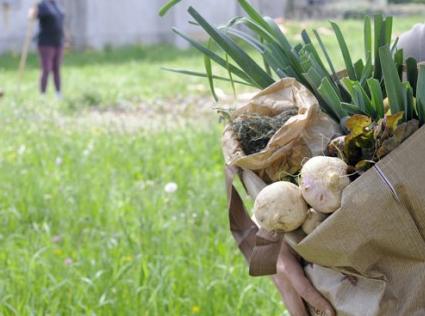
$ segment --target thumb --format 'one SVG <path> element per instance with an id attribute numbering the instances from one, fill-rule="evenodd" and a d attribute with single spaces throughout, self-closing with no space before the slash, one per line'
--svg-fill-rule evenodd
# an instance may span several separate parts
<path id="1" fill-rule="evenodd" d="M 299 262 L 292 258 L 286 258 L 284 266 L 285 275 L 288 279 L 297 293 L 312 307 L 316 310 L 321 312 L 316 315 L 336 316 L 336 315 L 330 303 L 315 289 L 311 283 L 307 278 L 304 273 L 304 271 Z"/>
<path id="2" fill-rule="evenodd" d="M 334 316 L 336 315 L 334 310 L 330 303 L 315 289 L 307 277 L 305 276 L 303 268 L 294 255 L 289 250 L 291 249 L 283 242 L 280 256 L 277 264 L 278 274 L 282 274 L 289 282 L 298 295 L 303 298 L 305 302 L 316 310 L 320 312 L 315 315 Z"/>
<path id="3" fill-rule="evenodd" d="M 305 300 L 308 305 L 310 305 L 317 315 L 324 316 L 335 316 L 335 313 L 331 305 L 313 286 L 310 281 L 306 278 L 304 274 L 297 276 L 293 275 L 289 276 L 291 283 L 299 295 Z"/>
<path id="4" fill-rule="evenodd" d="M 309 314 L 306 309 L 305 304 L 303 300 L 295 290 L 292 286 L 290 281 L 282 274 L 272 276 L 273 281 L 278 288 L 285 306 L 287 310 L 291 316 L 308 316 Z"/>

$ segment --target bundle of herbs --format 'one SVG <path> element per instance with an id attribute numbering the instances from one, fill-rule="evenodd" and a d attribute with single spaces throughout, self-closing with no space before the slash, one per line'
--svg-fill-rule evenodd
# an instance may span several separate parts
<path id="1" fill-rule="evenodd" d="M 396 154 L 376 168 L 376 172 L 365 173 L 354 183 L 350 183 L 353 172 L 357 176 L 388 154 L 425 123 L 425 67 L 412 58 L 405 59 L 402 52 L 392 40 L 392 17 L 375 16 L 364 18 L 364 59 L 353 61 L 346 41 L 338 25 L 331 22 L 346 70 L 337 72 L 318 32 L 314 31 L 314 43 L 306 31 L 301 32 L 302 42 L 293 46 L 272 18 L 262 16 L 245 0 L 238 0 L 247 16 L 234 18 L 223 27 L 212 27 L 194 8 L 188 8 L 194 24 L 202 28 L 210 36 L 207 46 L 176 30 L 175 31 L 205 55 L 205 73 L 177 70 L 172 71 L 207 77 L 213 96 L 215 80 L 228 80 L 233 88 L 237 82 L 261 89 L 260 98 L 269 93 L 283 99 L 265 98 L 266 105 L 272 108 L 292 102 L 310 103 L 310 113 L 319 114 L 314 129 L 308 121 L 298 125 L 297 146 L 293 146 L 294 140 L 292 121 L 284 123 L 290 113 L 277 117 L 263 117 L 255 113 L 238 116 L 226 126 L 223 141 L 226 168 L 230 227 L 240 249 L 249 260 L 252 275 L 275 274 L 281 244 L 275 241 L 276 236 L 285 233 L 285 240 L 305 261 L 313 263 L 315 268 L 308 273 L 308 264 L 305 271 L 315 287 L 328 299 L 338 314 L 363 315 L 406 315 L 425 306 L 422 291 L 425 281 L 417 279 L 423 265 L 418 266 L 420 246 L 412 252 L 413 245 L 422 245 L 425 224 L 423 203 L 411 203 L 410 200 L 423 196 L 419 159 L 425 153 L 424 137 L 425 129 L 420 130 L 398 149 L 411 153 L 406 157 Z M 232 182 L 236 171 L 241 173 L 241 179 L 250 196 L 254 196 L 254 222 L 250 219 Z M 343 130 L 343 136 L 325 138 L 317 128 L 334 124 Z M 349 287 L 339 281 L 344 270 L 349 274 L 356 270 L 356 281 L 363 282 L 361 287 Z M 287 81 L 296 82 L 298 93 L 277 93 L 273 87 Z M 259 155 L 241 156 L 240 147 L 248 154 L 258 152 L 276 139 L 280 140 L 268 156 L 266 147 Z M 317 136 L 327 145 L 327 153 L 317 150 L 320 146 L 309 146 L 308 141 Z M 212 63 L 222 66 L 229 74 L 228 78 L 213 75 Z M 244 50 L 246 44 L 251 45 L 264 61 L 264 65 L 256 62 L 251 50 Z M 299 170 L 297 185 L 281 175 L 286 170 L 291 177 Z M 242 163 L 227 159 L 225 149 L 230 149 Z M 290 146 L 290 159 L 274 160 L 275 156 L 280 156 Z M 376 275 L 395 282 L 376 283 Z M 408 237 L 394 240 L 394 230 Z M 227 137 L 230 127 L 237 136 L 237 140 Z M 254 98 L 248 105 L 248 110 L 255 110 L 255 102 Z M 282 124 L 289 133 L 278 134 Z M 301 118 L 304 104 L 297 104 Z M 181 0 L 172 0 L 170 6 L 164 7 L 164 11 Z M 263 181 L 264 172 L 270 181 L 269 185 Z M 257 226 L 263 230 L 256 238 Z M 402 211 L 405 205 L 409 206 L 409 212 Z"/>
<path id="2" fill-rule="evenodd" d="M 207 78 L 212 94 L 216 98 L 214 86 L 215 80 L 227 80 L 231 85 L 242 84 L 263 89 L 282 78 L 292 77 L 309 89 L 319 101 L 322 110 L 328 114 L 344 128 L 347 135 L 337 140 L 340 146 L 330 146 L 331 155 L 336 153 L 349 164 L 359 170 L 363 170 L 381 158 L 411 133 L 413 127 L 422 125 L 425 121 L 425 66 L 418 67 L 417 61 L 412 58 L 405 59 L 402 50 L 397 49 L 397 40 L 392 43 L 392 30 L 393 18 L 380 15 L 364 18 L 364 59 L 353 61 L 346 41 L 338 24 L 330 22 L 340 49 L 345 70 L 337 72 L 319 33 L 314 29 L 314 41 L 305 29 L 301 34 L 302 42 L 292 45 L 288 39 L 273 19 L 263 16 L 246 0 L 237 0 L 247 16 L 233 18 L 224 26 L 214 27 L 192 7 L 187 10 L 194 20 L 192 23 L 203 29 L 209 36 L 207 46 L 176 29 L 173 30 L 204 55 L 205 73 L 176 69 L 168 70 Z M 268 118 L 244 117 L 237 121 L 234 126 L 243 147 L 247 154 L 259 151 L 266 146 L 268 141 L 276 130 L 276 126 Z M 228 74 L 228 78 L 213 75 L 213 63 L 225 69 Z M 264 64 L 256 63 L 252 50 L 244 49 L 246 44 L 254 48 L 254 52 L 261 55 Z M 163 14 L 174 4 L 180 2 L 175 0 L 164 6 Z M 387 139 L 380 134 L 384 129 Z M 401 132 L 408 126 L 408 132 Z"/>
<path id="3" fill-rule="evenodd" d="M 250 155 L 259 152 L 265 148 L 274 134 L 293 116 L 298 114 L 298 107 L 290 107 L 279 114 L 273 117 L 261 115 L 256 113 L 250 113 L 241 115 L 234 120 L 230 122 L 232 128 L 238 139 L 245 154 Z"/>
<path id="4" fill-rule="evenodd" d="M 387 45 L 379 48 L 379 56 L 382 67 L 382 77 L 380 81 L 373 79 L 367 79 L 367 90 L 360 87 L 360 82 L 345 78 L 341 81 L 352 96 L 352 102 L 362 108 L 362 114 L 355 114 L 347 118 L 344 122 L 344 126 L 348 134 L 332 141 L 328 147 L 328 154 L 332 156 L 338 156 L 360 172 L 364 171 L 393 150 L 416 131 L 424 122 L 424 97 L 423 90 L 425 86 L 425 65 L 417 65 L 416 59 L 410 58 L 405 61 L 406 66 L 403 66 L 403 51 L 398 49 L 393 58 Z M 404 75 L 408 81 L 401 82 Z"/>

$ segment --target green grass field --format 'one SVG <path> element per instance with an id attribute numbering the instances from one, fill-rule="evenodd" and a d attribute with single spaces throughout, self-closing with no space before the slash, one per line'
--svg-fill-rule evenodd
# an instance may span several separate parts
<path id="1" fill-rule="evenodd" d="M 102 52 L 68 53 L 65 59 L 64 74 L 64 100 L 58 103 L 53 97 L 41 98 L 37 92 L 37 57 L 31 56 L 25 78 L 18 91 L 16 72 L 18 57 L 10 55 L 0 57 L 0 87 L 6 91 L 0 104 L 0 315 L 263 315 L 282 315 L 283 308 L 272 284 L 267 278 L 249 278 L 246 266 L 231 237 L 228 228 L 220 146 L 221 126 L 213 115 L 191 108 L 180 111 L 182 99 L 195 95 L 206 98 L 208 90 L 203 80 L 184 77 L 160 71 L 161 66 L 201 68 L 203 59 L 192 51 L 181 51 L 165 46 L 155 46 L 107 50 Z M 354 55 L 361 55 L 361 23 L 357 21 L 344 22 L 343 31 L 353 33 L 352 51 Z M 304 27 L 320 27 L 327 42 L 331 43 L 326 22 L 312 22 L 305 25 L 292 23 L 287 26 L 289 34 L 294 34 Z M 398 18 L 395 24 L 398 34 L 422 18 Z M 166 183 L 176 182 L 178 189 L 173 194 L 165 191 Z M 138 123 L 134 128 L 122 128 L 133 115 Z M 121 120 L 105 122 L 104 112 Z M 334 57 L 336 53 L 336 44 L 331 44 Z M 93 119 L 93 113 L 99 113 L 100 119 Z M 147 112 L 150 108 L 155 112 L 150 117 Z M 167 116 L 165 112 L 173 112 L 177 115 Z"/>

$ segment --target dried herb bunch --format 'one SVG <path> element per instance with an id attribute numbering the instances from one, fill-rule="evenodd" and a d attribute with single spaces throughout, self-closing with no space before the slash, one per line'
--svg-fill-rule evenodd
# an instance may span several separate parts
<path id="1" fill-rule="evenodd" d="M 262 115 L 255 113 L 243 114 L 231 122 L 231 126 L 237 137 L 245 154 L 250 155 L 259 152 L 265 148 L 272 137 L 290 118 L 298 114 L 298 107 L 289 107 L 279 114 L 273 117 Z"/>

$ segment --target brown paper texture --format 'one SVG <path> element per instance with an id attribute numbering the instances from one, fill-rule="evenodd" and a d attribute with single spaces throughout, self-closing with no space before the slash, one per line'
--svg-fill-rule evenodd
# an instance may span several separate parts
<path id="1" fill-rule="evenodd" d="M 396 316 L 425 315 L 425 188 L 424 184 L 425 176 L 424 158 L 425 154 L 425 128 L 423 127 L 391 153 L 377 164 L 377 168 L 372 168 L 351 184 L 344 190 L 341 208 L 329 217 L 308 236 L 297 242 L 295 234 L 292 239 L 287 237 L 294 249 L 306 260 L 315 264 L 304 269 L 314 285 L 335 307 L 339 316 Z M 341 272 L 358 278 L 357 284 L 350 284 Z"/>
<path id="2" fill-rule="evenodd" d="M 425 129 L 424 126 L 402 144 L 346 188 L 343 193 L 341 207 L 307 236 L 299 231 L 286 234 L 284 238 L 309 264 L 304 269 L 313 284 L 331 303 L 339 316 L 416 316 L 425 315 Z M 319 150 L 307 146 L 306 130 L 312 131 L 312 117 L 320 116 L 317 103 L 301 85 L 290 79 L 285 79 L 261 92 L 238 111 L 258 111 L 262 113 L 279 113 L 279 108 L 299 104 L 301 114 L 287 122 L 276 134 L 265 150 L 257 154 L 245 156 L 227 128 L 223 137 L 223 148 L 226 164 L 230 229 L 240 249 L 249 262 L 251 275 L 270 275 L 276 272 L 276 251 L 279 239 L 266 234 L 261 235 L 256 224 L 250 218 L 237 191 L 232 184 L 234 176 L 245 168 L 266 174 L 273 180 L 273 173 L 293 159 L 290 152 L 300 146 L 309 150 L 311 155 L 319 155 Z M 328 125 L 323 135 L 333 136 L 334 127 Z M 323 124 L 317 124 L 319 133 Z"/>
<path id="3" fill-rule="evenodd" d="M 332 120 L 329 116 L 320 111 L 320 107 L 317 100 L 311 92 L 294 79 L 286 78 L 279 81 L 257 94 L 246 104 L 239 107 L 232 115 L 233 120 L 244 113 L 256 113 L 269 116 L 276 116 L 286 108 L 296 106 L 299 110 L 299 114 L 289 119 L 273 136 L 265 149 L 258 153 L 250 155 L 245 155 L 230 126 L 226 126 L 222 140 L 225 164 L 256 171 L 266 181 L 277 181 L 289 174 L 293 174 L 299 170 L 304 159 L 317 155 L 321 155 L 332 137 L 340 134 L 339 125 Z"/>
<path id="4" fill-rule="evenodd" d="M 344 189 L 341 207 L 307 236 L 300 230 L 285 234 L 284 240 L 307 261 L 311 263 L 305 267 L 305 272 L 313 284 L 331 303 L 339 316 L 414 316 L 425 315 L 425 169 L 423 165 L 425 154 L 425 128 L 424 126 L 371 169 Z M 277 239 L 269 234 L 259 236 L 258 228 L 250 218 L 236 190 L 232 185 L 233 177 L 227 170 L 227 180 L 229 207 L 229 219 L 232 233 L 238 243 L 240 250 L 246 257 L 250 266 L 250 275 L 271 275 L 276 273 L 276 265 Z"/>

